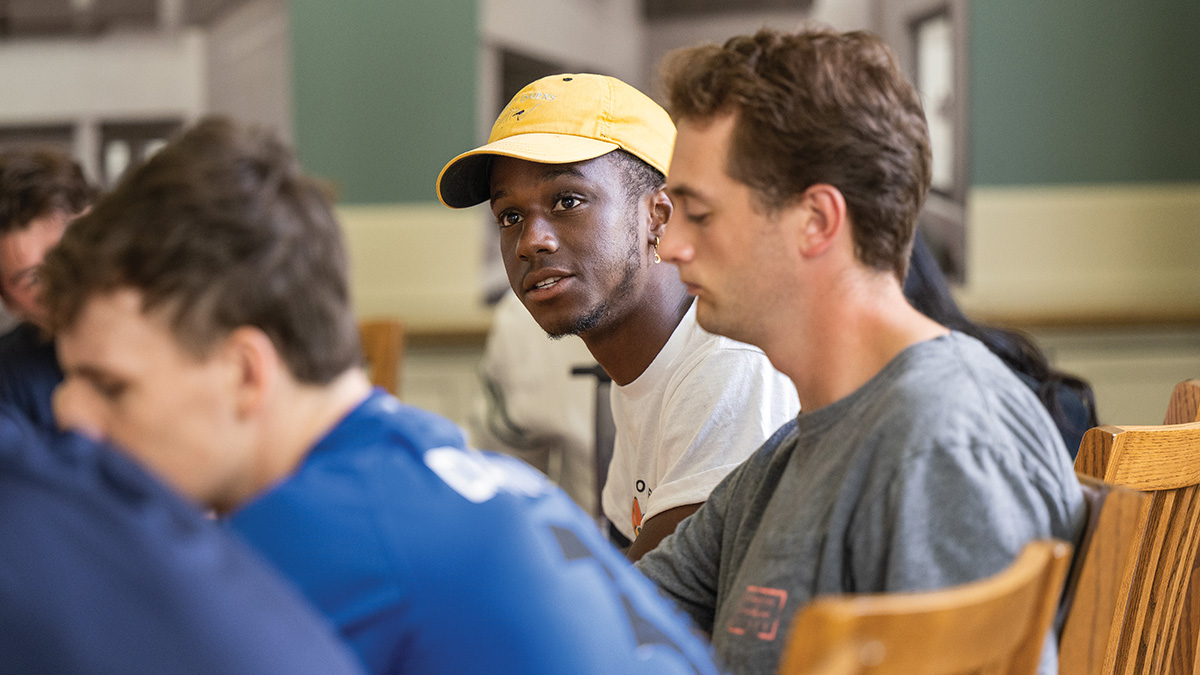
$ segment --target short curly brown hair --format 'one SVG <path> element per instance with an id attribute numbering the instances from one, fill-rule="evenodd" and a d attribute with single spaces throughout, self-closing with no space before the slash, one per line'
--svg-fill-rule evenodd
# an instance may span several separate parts
<path id="1" fill-rule="evenodd" d="M 926 122 L 918 93 L 902 74 L 893 54 L 878 36 L 865 32 L 839 33 L 820 29 L 791 34 L 764 29 L 752 36 L 735 37 L 724 43 L 677 50 L 664 61 L 663 76 L 672 118 L 703 120 L 732 113 L 736 118 L 726 170 L 731 177 L 750 186 L 766 210 L 778 209 L 800 196 L 810 186 L 821 182 L 839 188 L 847 202 L 857 258 L 872 269 L 891 271 L 902 281 L 905 276 L 917 219 L 931 180 L 931 152 Z"/>

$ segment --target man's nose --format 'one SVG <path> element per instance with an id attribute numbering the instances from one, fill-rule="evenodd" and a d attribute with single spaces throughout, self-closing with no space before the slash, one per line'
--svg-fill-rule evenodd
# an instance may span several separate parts
<path id="1" fill-rule="evenodd" d="M 682 218 L 674 213 L 671 219 L 666 226 L 658 244 L 658 254 L 665 261 L 675 264 L 690 262 L 694 257 L 694 249 L 683 231 L 687 226 L 680 222 Z"/>
<path id="2" fill-rule="evenodd" d="M 519 257 L 523 260 L 528 260 L 532 257 L 540 254 L 553 253 L 557 250 L 559 244 L 553 224 L 547 219 L 535 216 L 527 219 L 523 224 L 517 252 Z"/>
<path id="3" fill-rule="evenodd" d="M 95 440 L 104 440 L 107 436 L 107 430 L 98 407 L 80 384 L 69 379 L 55 387 L 52 397 L 52 406 L 54 418 L 59 429 L 66 431 L 74 431 Z"/>

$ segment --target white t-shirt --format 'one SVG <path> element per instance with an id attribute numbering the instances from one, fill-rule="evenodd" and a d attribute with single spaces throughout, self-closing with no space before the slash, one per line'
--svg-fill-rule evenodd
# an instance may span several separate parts
<path id="1" fill-rule="evenodd" d="M 512 454 L 532 464 L 561 486 L 586 512 L 593 513 L 596 507 L 594 435 L 596 383 L 594 378 L 572 375 L 573 366 L 595 366 L 595 360 L 579 337 L 549 338 L 511 290 L 497 303 L 480 368 L 483 386 L 467 421 L 472 443 L 478 447 Z M 490 397 L 485 390 L 494 389 Z"/>
<path id="2" fill-rule="evenodd" d="M 696 324 L 694 303 L 650 366 L 631 384 L 611 387 L 611 403 L 616 433 L 613 455 L 601 500 L 605 514 L 621 533 L 633 541 L 645 520 L 670 508 L 704 502 L 713 488 L 781 426 L 799 413 L 799 402 L 793 383 L 774 368 L 759 348 L 709 333 Z"/>

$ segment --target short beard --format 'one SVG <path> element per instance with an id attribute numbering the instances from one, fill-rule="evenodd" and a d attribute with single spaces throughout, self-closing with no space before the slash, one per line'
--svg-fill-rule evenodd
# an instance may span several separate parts
<path id="1" fill-rule="evenodd" d="M 641 255 L 638 236 L 634 236 L 631 241 L 623 271 L 623 277 L 611 295 L 586 314 L 575 319 L 573 323 L 565 329 L 554 332 L 547 331 L 547 335 L 552 339 L 559 339 L 568 335 L 580 335 L 590 331 L 600 325 L 609 313 L 610 299 L 628 296 L 633 290 L 640 267 L 639 262 Z"/>

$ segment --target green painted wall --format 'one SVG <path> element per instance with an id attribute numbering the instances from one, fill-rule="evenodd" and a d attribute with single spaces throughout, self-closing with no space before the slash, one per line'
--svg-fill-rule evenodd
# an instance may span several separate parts
<path id="1" fill-rule="evenodd" d="M 1157 0 L 1145 3 L 1122 0 L 978 0 L 969 4 L 971 183 L 978 185 L 993 185 L 1200 181 L 1200 0 Z"/>
<path id="2" fill-rule="evenodd" d="M 475 140 L 477 47 L 477 0 L 290 0 L 294 77 L 295 134 L 298 153 L 307 171 L 338 184 L 341 203 L 437 202 L 433 184 L 442 165 L 456 154 L 472 146 Z"/>

